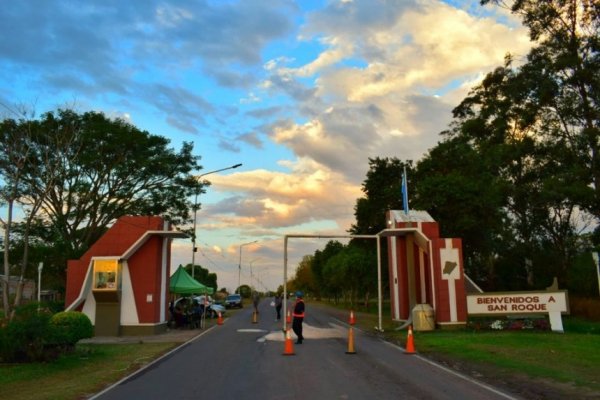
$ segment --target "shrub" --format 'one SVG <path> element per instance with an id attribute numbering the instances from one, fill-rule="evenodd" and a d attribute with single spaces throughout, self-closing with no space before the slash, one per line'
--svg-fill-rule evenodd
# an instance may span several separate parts
<path id="1" fill-rule="evenodd" d="M 29 303 L 29 304 L 16 308 L 14 317 L 5 327 L 1 328 L 0 337 L 0 358 L 5 362 L 14 362 L 37 361 L 46 360 L 45 348 L 48 339 L 53 336 L 52 330 L 49 324 L 51 313 L 44 309 L 39 309 L 38 303 Z"/>
<path id="2" fill-rule="evenodd" d="M 54 340 L 55 344 L 73 346 L 80 340 L 85 338 L 89 338 L 93 336 L 93 326 L 89 318 L 84 313 L 76 311 L 64 311 L 53 315 L 50 322 L 52 327 L 54 328 Z"/>

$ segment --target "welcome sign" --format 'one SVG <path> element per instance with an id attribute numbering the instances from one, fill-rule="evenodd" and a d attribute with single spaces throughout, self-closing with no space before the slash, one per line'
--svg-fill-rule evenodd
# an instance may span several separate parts
<path id="1" fill-rule="evenodd" d="M 553 331 L 563 332 L 561 313 L 569 314 L 567 291 L 536 291 L 534 292 L 487 293 L 467 295 L 467 310 L 469 315 L 495 315 L 499 314 L 503 315 L 514 314 L 548 314 L 549 316 L 551 327 Z"/>

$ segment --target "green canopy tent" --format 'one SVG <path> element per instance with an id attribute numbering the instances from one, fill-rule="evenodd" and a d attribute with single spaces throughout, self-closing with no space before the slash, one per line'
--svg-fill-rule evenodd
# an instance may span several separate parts
<path id="1" fill-rule="evenodd" d="M 213 294 L 214 291 L 213 288 L 206 286 L 200 283 L 189 275 L 185 269 L 181 265 L 177 270 L 170 278 L 170 282 L 169 289 L 171 293 L 176 294 Z"/>

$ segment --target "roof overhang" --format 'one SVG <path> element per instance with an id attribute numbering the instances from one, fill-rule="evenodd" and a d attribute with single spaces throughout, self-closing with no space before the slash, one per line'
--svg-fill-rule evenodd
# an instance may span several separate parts
<path id="1" fill-rule="evenodd" d="M 119 257 L 119 261 L 127 260 L 141 248 L 151 237 L 156 236 L 173 239 L 178 238 L 185 238 L 190 236 L 184 232 L 178 231 L 157 231 L 147 231 L 128 249 Z"/>

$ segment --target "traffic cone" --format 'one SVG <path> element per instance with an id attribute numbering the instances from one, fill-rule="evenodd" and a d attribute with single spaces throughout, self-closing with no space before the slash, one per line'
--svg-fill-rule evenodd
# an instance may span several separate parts
<path id="1" fill-rule="evenodd" d="M 349 323 L 350 325 L 354 325 L 355 323 L 355 317 L 353 312 L 351 309 L 350 314 Z"/>
<path id="2" fill-rule="evenodd" d="M 408 334 L 405 352 L 405 354 L 414 354 L 416 353 L 414 345 L 414 343 L 412 325 L 409 325 L 408 330 Z"/>
<path id="3" fill-rule="evenodd" d="M 348 348 L 346 352 L 346 354 L 356 354 L 356 352 L 354 348 L 354 339 L 353 328 L 351 327 L 349 328 L 348 341 Z"/>
<path id="4" fill-rule="evenodd" d="M 291 317 L 291 311 L 289 310 L 288 309 L 286 319 L 286 323 L 289 324 L 292 322 Z"/>
<path id="5" fill-rule="evenodd" d="M 252 318 L 252 323 L 255 324 L 258 322 L 257 317 L 257 312 L 255 311 L 253 311 Z"/>
<path id="6" fill-rule="evenodd" d="M 288 329 L 286 335 L 284 351 L 283 355 L 295 355 L 293 347 L 293 343 L 290 331 L 290 329 Z"/>
<path id="7" fill-rule="evenodd" d="M 218 312 L 217 326 L 218 325 L 223 325 L 223 320 L 221 312 Z"/>

